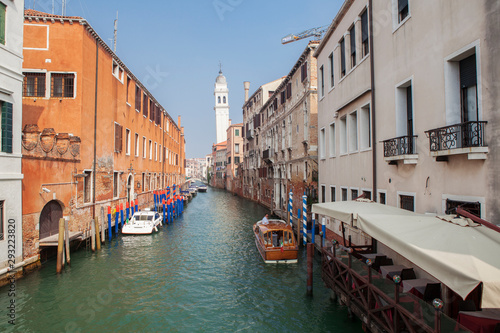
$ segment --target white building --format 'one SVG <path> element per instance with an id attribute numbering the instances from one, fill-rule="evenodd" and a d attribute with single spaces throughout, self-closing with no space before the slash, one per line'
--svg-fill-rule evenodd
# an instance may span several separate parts
<path id="1" fill-rule="evenodd" d="M 7 274 L 13 267 L 21 267 L 23 263 L 22 223 L 22 192 L 21 153 L 22 107 L 22 100 L 23 78 L 22 71 L 24 0 L 0 0 L 0 108 L 1 112 L 0 129 L 0 286 L 5 281 Z M 8 256 L 14 248 L 15 262 Z"/>
<path id="2" fill-rule="evenodd" d="M 222 73 L 221 69 L 216 79 L 215 87 L 214 91 L 215 101 L 215 106 L 214 108 L 216 116 L 216 144 L 227 140 L 227 129 L 229 126 L 229 110 L 228 91 L 227 82 L 225 77 Z"/>

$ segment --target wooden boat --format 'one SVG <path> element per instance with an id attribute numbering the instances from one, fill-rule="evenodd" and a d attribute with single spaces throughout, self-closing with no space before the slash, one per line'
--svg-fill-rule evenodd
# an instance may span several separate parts
<path id="1" fill-rule="evenodd" d="M 198 192 L 207 192 L 207 186 L 205 185 L 202 185 L 198 186 Z"/>
<path id="2" fill-rule="evenodd" d="M 292 227 L 283 220 L 271 219 L 268 224 L 265 224 L 260 221 L 254 224 L 253 229 L 256 240 L 256 245 L 265 263 L 297 263 L 298 251 L 298 245 L 293 233 Z"/>

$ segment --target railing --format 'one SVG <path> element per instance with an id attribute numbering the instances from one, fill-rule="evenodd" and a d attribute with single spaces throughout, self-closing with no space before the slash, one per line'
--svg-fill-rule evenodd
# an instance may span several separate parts
<path id="1" fill-rule="evenodd" d="M 454 320 L 440 312 L 439 307 L 435 307 L 411 294 L 401 292 L 399 285 L 382 276 L 366 264 L 355 258 L 349 253 L 342 253 L 336 249 L 332 251 L 322 248 L 322 277 L 326 286 L 343 295 L 347 306 L 351 308 L 355 307 L 360 312 L 369 328 L 373 324 L 383 330 L 389 332 L 425 332 L 429 333 L 450 332 L 469 332 L 467 329 Z"/>
<path id="2" fill-rule="evenodd" d="M 383 141 L 384 147 L 384 157 L 388 157 L 416 154 L 416 140 L 417 136 L 402 136 L 400 137 L 394 138 Z"/>
<path id="3" fill-rule="evenodd" d="M 437 151 L 460 148 L 481 147 L 486 147 L 486 143 L 484 137 L 484 128 L 487 122 L 485 121 L 470 121 L 462 123 L 430 130 L 425 132 L 429 139 L 430 147 L 430 151 Z"/>

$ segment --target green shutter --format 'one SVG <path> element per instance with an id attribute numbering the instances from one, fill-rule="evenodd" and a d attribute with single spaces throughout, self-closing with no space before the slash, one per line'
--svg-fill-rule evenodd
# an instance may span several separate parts
<path id="1" fill-rule="evenodd" d="M 0 3 L 0 43 L 5 45 L 5 29 L 6 11 L 6 6 L 2 3 Z"/>
<path id="2" fill-rule="evenodd" d="M 13 135 L 12 130 L 13 126 L 12 113 L 12 103 L 2 102 L 1 115 L 1 148 L 2 152 L 12 153 L 12 139 Z"/>

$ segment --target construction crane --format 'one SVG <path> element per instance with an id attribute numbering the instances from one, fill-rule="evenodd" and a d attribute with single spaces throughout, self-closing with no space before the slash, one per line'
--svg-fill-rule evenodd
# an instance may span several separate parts
<path id="1" fill-rule="evenodd" d="M 282 44 L 286 44 L 299 40 L 310 37 L 316 37 L 320 39 L 325 31 L 326 32 L 329 26 L 327 25 L 325 26 L 310 29 L 302 32 L 298 34 L 290 34 L 282 38 L 281 41 Z"/>

